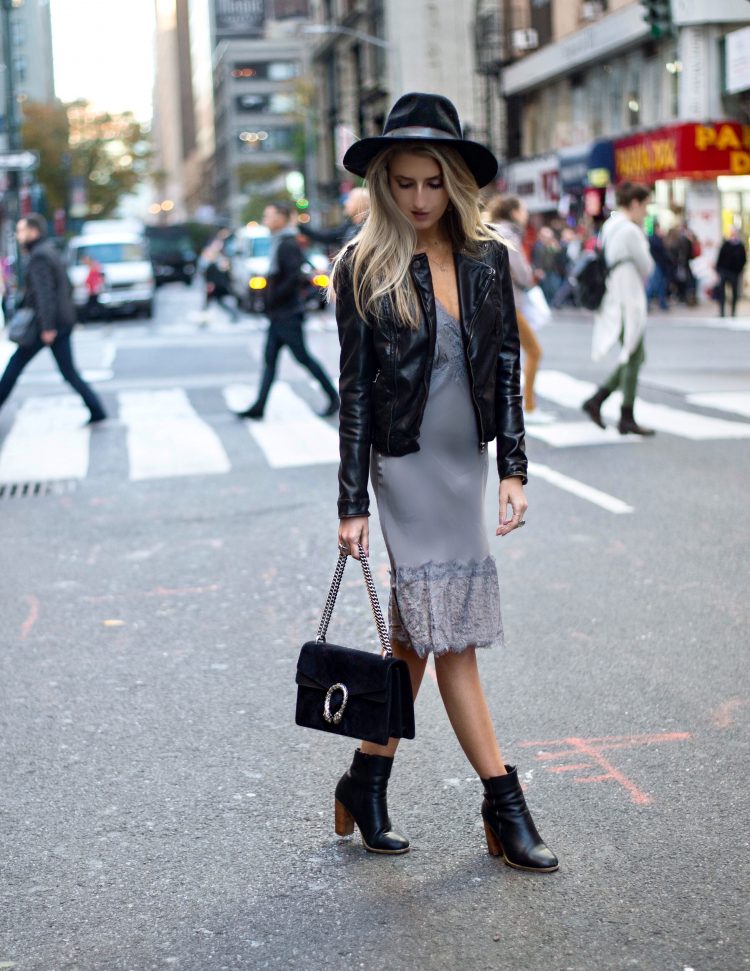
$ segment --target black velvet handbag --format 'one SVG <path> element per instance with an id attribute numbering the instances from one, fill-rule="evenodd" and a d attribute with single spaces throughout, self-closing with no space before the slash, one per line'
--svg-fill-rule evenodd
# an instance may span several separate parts
<path id="1" fill-rule="evenodd" d="M 296 675 L 297 686 L 296 725 L 386 745 L 390 737 L 414 738 L 415 731 L 412 689 L 408 667 L 405 661 L 393 658 L 386 624 L 383 617 L 366 555 L 359 546 L 360 561 L 382 648 L 382 655 L 343 646 L 326 643 L 326 635 L 348 556 L 347 552 L 340 554 L 315 641 L 304 643 L 299 656 Z"/>

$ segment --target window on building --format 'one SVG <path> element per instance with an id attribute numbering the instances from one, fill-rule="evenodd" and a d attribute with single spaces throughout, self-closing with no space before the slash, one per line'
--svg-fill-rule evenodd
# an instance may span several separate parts
<path id="1" fill-rule="evenodd" d="M 261 62 L 234 62 L 231 73 L 232 77 L 239 80 L 266 80 L 279 81 L 292 79 L 299 75 L 299 63 L 294 61 L 273 61 Z"/>
<path id="2" fill-rule="evenodd" d="M 19 83 L 24 83 L 27 79 L 27 71 L 28 65 L 27 58 L 23 55 L 18 55 L 13 58 L 13 63 L 15 80 Z"/>
<path id="3" fill-rule="evenodd" d="M 293 79 L 299 76 L 300 70 L 300 66 L 298 62 L 292 61 L 278 61 L 276 62 L 269 62 L 268 67 L 268 79 L 277 81 Z"/>
<path id="4" fill-rule="evenodd" d="M 280 114 L 293 113 L 297 107 L 297 100 L 293 94 L 285 92 L 276 92 L 269 94 L 244 93 L 236 97 L 235 102 L 237 111 L 245 113 Z"/>
<path id="5" fill-rule="evenodd" d="M 26 34 L 25 25 L 22 21 L 16 20 L 11 20 L 11 39 L 13 47 L 20 47 L 26 44 Z"/>
<path id="6" fill-rule="evenodd" d="M 627 103 L 629 128 L 639 127 L 640 121 L 640 114 L 641 108 L 639 91 L 631 90 L 628 95 Z"/>
<path id="7" fill-rule="evenodd" d="M 237 137 L 244 152 L 252 153 L 259 152 L 289 152 L 294 149 L 297 132 L 296 128 L 290 126 L 277 128 L 244 130 L 238 132 Z"/>
<path id="8" fill-rule="evenodd" d="M 553 36 L 552 27 L 552 5 L 551 0 L 531 0 L 531 27 L 537 32 L 539 47 L 551 42 Z"/>
<path id="9" fill-rule="evenodd" d="M 276 20 L 280 20 L 297 17 L 304 18 L 309 17 L 309 0 L 273 0 L 273 14 Z"/>
<path id="10" fill-rule="evenodd" d="M 267 111 L 269 102 L 269 96 L 262 94 L 250 94 L 239 95 L 236 99 L 236 107 L 239 112 L 246 112 L 263 113 Z"/>

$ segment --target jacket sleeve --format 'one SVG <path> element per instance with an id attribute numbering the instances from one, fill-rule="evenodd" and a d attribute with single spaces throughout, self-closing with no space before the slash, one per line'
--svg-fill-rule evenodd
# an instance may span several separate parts
<path id="1" fill-rule="evenodd" d="M 39 332 L 58 330 L 57 310 L 58 304 L 56 290 L 56 282 L 54 269 L 50 261 L 39 254 L 30 259 L 27 269 L 27 280 L 26 284 L 36 313 Z"/>
<path id="2" fill-rule="evenodd" d="M 278 253 L 278 273 L 274 282 L 273 299 L 275 305 L 282 305 L 299 293 L 302 273 L 303 255 L 300 247 L 292 238 L 281 240 Z"/>
<path id="3" fill-rule="evenodd" d="M 336 245 L 341 246 L 345 239 L 350 225 L 346 222 L 338 226 L 329 228 L 314 229 L 305 224 L 299 227 L 300 233 L 313 241 L 326 245 Z"/>
<path id="4" fill-rule="evenodd" d="M 637 232 L 631 233 L 632 239 L 632 259 L 636 266 L 639 273 L 644 280 L 648 278 L 653 271 L 655 263 L 651 255 L 647 236 L 640 228 L 634 227 Z"/>
<path id="5" fill-rule="evenodd" d="M 340 518 L 369 515 L 369 501 L 368 486 L 371 440 L 371 394 L 375 371 L 375 355 L 372 329 L 356 311 L 351 281 L 351 269 L 346 261 L 340 260 L 335 274 L 336 316 L 341 350 L 339 390 L 341 400 L 339 418 L 339 439 L 340 453 L 338 513 Z"/>
<path id="6" fill-rule="evenodd" d="M 498 244 L 499 253 L 497 262 L 498 282 L 502 304 L 502 340 L 497 365 L 495 400 L 497 436 L 497 462 L 500 479 L 518 476 L 526 483 L 528 462 L 525 452 L 525 436 L 520 383 L 520 345 L 507 248 L 503 244 Z"/>

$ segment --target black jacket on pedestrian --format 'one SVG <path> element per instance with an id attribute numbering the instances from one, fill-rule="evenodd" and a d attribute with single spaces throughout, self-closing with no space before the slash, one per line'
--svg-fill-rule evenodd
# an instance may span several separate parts
<path id="1" fill-rule="evenodd" d="M 213 293 L 217 296 L 227 295 L 232 293 L 230 275 L 228 270 L 221 267 L 216 261 L 206 266 L 205 275 L 206 284 L 211 284 L 214 288 Z"/>
<path id="2" fill-rule="evenodd" d="M 674 269 L 674 265 L 663 238 L 654 232 L 649 238 L 649 247 L 652 258 L 663 274 L 665 278 L 670 279 Z"/>
<path id="3" fill-rule="evenodd" d="M 264 293 L 264 308 L 267 315 L 272 318 L 282 318 L 303 314 L 304 308 L 302 297 L 302 266 L 304 258 L 301 248 L 293 235 L 283 235 L 278 245 L 276 260 L 278 268 L 274 273 L 269 275 Z"/>
<path id="4" fill-rule="evenodd" d="M 723 271 L 734 274 L 738 274 L 742 272 L 747 262 L 747 258 L 745 246 L 741 240 L 725 240 L 720 248 L 716 264 L 716 268 L 719 272 Z"/>
<path id="5" fill-rule="evenodd" d="M 384 455 L 399 456 L 418 451 L 420 428 L 428 396 L 436 339 L 437 325 L 435 299 L 428 258 L 418 253 L 411 262 L 411 277 L 420 301 L 424 320 L 416 331 L 398 321 L 390 304 L 384 303 L 380 317 L 363 318 L 356 312 L 351 279 L 352 250 L 342 258 L 335 275 L 337 320 L 341 347 L 340 372 L 340 454 L 338 511 L 341 518 L 369 514 L 368 478 L 371 445 Z M 500 478 L 519 476 L 526 482 L 527 466 L 520 385 L 519 340 L 507 248 L 499 240 L 483 243 L 477 257 L 460 253 L 455 256 L 462 333 L 476 422 L 477 446 L 482 451 L 491 440 L 498 438 L 497 462 Z"/>
<path id="6" fill-rule="evenodd" d="M 61 335 L 68 333 L 72 330 L 76 317 L 71 285 L 64 264 L 53 243 L 47 239 L 40 238 L 28 246 L 30 254 L 26 268 L 26 282 L 24 295 L 21 306 L 35 310 L 35 321 L 39 332 L 48 331 L 56 331 Z"/>

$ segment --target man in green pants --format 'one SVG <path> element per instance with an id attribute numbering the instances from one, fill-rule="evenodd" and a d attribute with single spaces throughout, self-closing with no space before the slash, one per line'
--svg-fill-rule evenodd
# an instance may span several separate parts
<path id="1" fill-rule="evenodd" d="M 618 365 L 592 397 L 583 403 L 582 408 L 598 426 L 606 428 L 601 413 L 603 402 L 616 390 L 622 390 L 623 398 L 618 429 L 621 434 L 653 435 L 654 431 L 638 424 L 634 417 L 634 406 L 640 369 L 645 360 L 644 340 L 647 312 L 646 283 L 654 268 L 647 238 L 642 227 L 650 197 L 650 190 L 646 186 L 624 182 L 616 191 L 617 208 L 605 222 L 601 234 L 601 243 L 605 261 L 610 269 L 607 279 L 605 295 L 595 317 L 592 345 L 593 360 L 602 359 L 617 342 L 622 345 Z"/>

